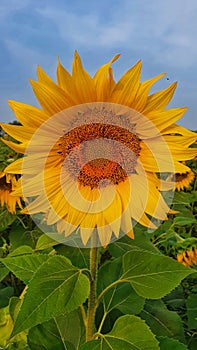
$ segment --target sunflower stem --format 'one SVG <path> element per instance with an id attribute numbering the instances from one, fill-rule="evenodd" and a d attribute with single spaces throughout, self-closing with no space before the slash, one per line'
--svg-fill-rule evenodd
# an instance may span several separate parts
<path id="1" fill-rule="evenodd" d="M 87 324 L 86 329 L 86 341 L 89 341 L 93 339 L 94 328 L 94 324 L 96 308 L 96 303 L 97 305 L 96 298 L 96 286 L 97 278 L 98 258 L 98 247 L 96 246 L 95 235 L 93 235 L 92 238 L 91 246 L 90 251 L 90 272 L 91 276 L 90 285 L 90 292 L 88 300 Z"/>
<path id="2" fill-rule="evenodd" d="M 87 325 L 87 319 L 85 310 L 83 306 L 84 305 L 80 305 L 80 308 L 83 321 L 85 328 Z"/>

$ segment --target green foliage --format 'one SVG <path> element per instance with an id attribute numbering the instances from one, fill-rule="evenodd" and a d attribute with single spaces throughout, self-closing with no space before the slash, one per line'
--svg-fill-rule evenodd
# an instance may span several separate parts
<path id="1" fill-rule="evenodd" d="M 197 329 L 197 294 L 190 294 L 188 298 L 187 299 L 186 303 L 187 309 L 188 327 L 190 330 L 193 329 Z"/>
<path id="2" fill-rule="evenodd" d="M 9 271 L 9 269 L 8 269 L 2 265 L 0 265 L 0 282 L 8 275 Z"/>
<path id="3" fill-rule="evenodd" d="M 16 217 L 16 215 L 10 213 L 5 209 L 4 211 L 0 206 L 0 232 L 6 230 L 9 226 L 10 225 L 15 221 Z"/>
<path id="4" fill-rule="evenodd" d="M 8 257 L 4 259 L 1 259 L 2 262 L 7 268 L 8 269 L 14 273 L 14 275 L 24 282 L 26 284 L 28 284 L 31 279 L 33 275 L 37 270 L 49 257 L 48 255 L 44 255 L 38 254 L 35 255 L 31 254 L 26 254 L 28 255 L 24 255 L 15 257 Z"/>
<path id="5" fill-rule="evenodd" d="M 80 343 L 81 338 L 83 334 L 83 326 L 79 310 L 75 310 L 71 312 L 61 315 L 62 316 L 55 317 L 50 320 L 30 329 L 28 336 L 28 341 L 29 345 L 32 350 L 46 350 L 44 349 L 51 350 L 66 350 L 64 349 L 72 350 L 77 349 Z"/>
<path id="6" fill-rule="evenodd" d="M 151 328 L 152 332 L 158 336 L 166 336 L 172 338 L 174 338 L 183 342 L 185 342 L 184 331 L 181 319 L 179 315 L 178 316 L 176 312 L 168 310 L 165 304 L 162 300 L 147 300 L 144 308 L 140 315 L 146 322 L 149 326 Z"/>
<path id="7" fill-rule="evenodd" d="M 126 253 L 123 257 L 123 274 L 120 279 L 129 281 L 137 293 L 143 297 L 153 299 L 161 298 L 168 293 L 185 277 L 191 274 L 192 270 L 183 266 L 175 261 L 167 257 L 150 253 L 150 252 L 136 250 Z"/>
<path id="8" fill-rule="evenodd" d="M 123 255 L 128 251 L 139 249 L 142 250 L 146 250 L 155 253 L 159 253 L 159 251 L 150 241 L 150 236 L 145 232 L 138 226 L 135 229 L 135 239 L 133 240 L 126 236 L 114 242 L 113 244 L 109 245 L 108 251 L 115 257 L 118 257 Z"/>
<path id="9" fill-rule="evenodd" d="M 0 289 L 0 309 L 5 307 L 9 304 L 9 300 L 12 295 L 13 297 L 14 290 L 13 288 L 8 286 L 9 287 L 7 287 Z"/>
<path id="10" fill-rule="evenodd" d="M 105 335 L 100 336 L 100 339 L 88 342 L 80 347 L 80 350 L 103 350 L 107 349 L 118 350 L 122 349 L 123 350 L 137 350 L 135 349 L 144 350 L 159 350 L 158 342 L 153 334 L 143 320 L 135 316 L 127 315 L 119 318 L 116 322 L 111 332 Z"/>
<path id="11" fill-rule="evenodd" d="M 169 215 L 169 219 L 162 224 L 153 233 L 138 224 L 135 228 L 135 239 L 133 240 L 125 236 L 111 244 L 106 248 L 100 248 L 98 254 L 99 258 L 95 317 L 94 340 L 86 342 L 85 336 L 87 317 L 89 290 L 91 282 L 90 273 L 90 249 L 83 249 L 79 247 L 72 247 L 61 244 L 39 230 L 29 216 L 20 214 L 18 209 L 16 215 L 12 215 L 4 208 L 0 210 L 0 347 L 10 350 L 16 349 L 27 350 L 103 350 L 127 350 L 131 349 L 154 350 L 196 350 L 197 346 L 196 330 L 197 326 L 196 312 L 197 298 L 197 278 L 196 267 L 188 268 L 179 263 L 175 260 L 178 249 L 195 246 L 197 236 L 196 205 L 197 200 L 196 181 L 187 190 L 175 193 L 172 206 L 176 213 Z M 18 156 L 3 145 L 3 155 L 0 160 L 0 165 L 2 169 Z M 196 171 L 195 162 L 190 162 L 191 168 Z"/>
<path id="12" fill-rule="evenodd" d="M 186 350 L 188 349 L 187 346 L 175 339 L 170 338 L 166 337 L 157 337 L 158 341 L 159 339 L 160 350 Z"/>
<path id="13" fill-rule="evenodd" d="M 13 335 L 14 335 L 26 329 L 48 320 L 53 317 L 59 316 L 63 313 L 71 311 L 75 309 L 87 299 L 89 291 L 89 279 L 83 274 L 81 270 L 76 268 L 64 257 L 56 256 L 52 256 L 39 267 L 36 271 L 29 283 L 28 289 L 18 314 L 13 331 Z"/>

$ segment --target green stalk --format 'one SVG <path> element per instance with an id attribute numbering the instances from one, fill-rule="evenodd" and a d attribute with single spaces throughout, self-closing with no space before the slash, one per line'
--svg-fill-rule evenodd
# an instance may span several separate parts
<path id="1" fill-rule="evenodd" d="M 91 276 L 90 285 L 90 292 L 88 302 L 87 322 L 86 331 L 86 341 L 89 341 L 93 339 L 94 330 L 94 326 L 96 307 L 97 302 L 96 299 L 96 286 L 97 278 L 98 258 L 98 248 L 96 245 L 95 237 L 93 235 L 92 239 L 92 243 L 90 251 L 90 272 Z"/>

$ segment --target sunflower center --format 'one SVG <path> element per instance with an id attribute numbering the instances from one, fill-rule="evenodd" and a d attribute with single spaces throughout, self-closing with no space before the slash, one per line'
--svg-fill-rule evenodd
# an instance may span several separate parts
<path id="1" fill-rule="evenodd" d="M 58 152 L 66 168 L 74 177 L 78 181 L 84 186 L 97 187 L 102 184 L 104 187 L 109 181 L 115 184 L 125 181 L 128 176 L 135 171 L 135 167 L 140 151 L 140 140 L 137 136 L 126 129 L 116 125 L 100 123 L 91 123 L 82 125 L 73 129 L 60 138 L 58 142 Z"/>
<path id="2" fill-rule="evenodd" d="M 6 190 L 10 192 L 12 191 L 12 187 L 11 183 L 7 183 L 6 181 L 6 177 L 5 176 L 1 178 L 0 179 L 0 190 L 5 191 L 6 191 Z"/>
<path id="3" fill-rule="evenodd" d="M 180 174 L 182 173 L 176 173 L 174 176 L 174 180 L 173 181 L 179 182 L 187 178 L 188 176 L 188 172 L 184 173 Z"/>

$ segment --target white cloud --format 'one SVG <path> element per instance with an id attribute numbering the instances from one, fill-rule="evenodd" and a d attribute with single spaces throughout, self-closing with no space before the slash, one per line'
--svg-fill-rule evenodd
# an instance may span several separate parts
<path id="1" fill-rule="evenodd" d="M 23 1 L 15 0 L 1 0 L 0 3 L 0 19 L 2 20 L 6 19 L 7 16 L 12 12 L 14 12 L 20 10 L 24 8 L 29 4 L 31 0 L 21 0 Z"/>
<path id="2" fill-rule="evenodd" d="M 88 12 L 88 3 L 81 14 L 76 12 L 68 11 L 65 9 L 58 9 L 48 4 L 43 8 L 37 10 L 41 15 L 54 23 L 58 29 L 60 37 L 65 41 L 70 43 L 76 48 L 82 45 L 88 48 L 92 47 L 113 48 L 116 46 L 129 50 L 134 49 L 150 54 L 158 62 L 164 61 L 168 64 L 183 67 L 188 67 L 195 63 L 197 59 L 197 52 L 196 39 L 197 31 L 195 14 L 197 9 L 197 2 L 194 0 L 188 0 L 186 4 L 184 0 L 173 0 L 159 1 L 153 0 L 146 3 L 142 0 L 136 1 L 123 0 L 118 3 L 110 2 L 110 11 L 105 19 L 106 13 L 102 11 L 102 7 L 95 13 Z"/>
<path id="3" fill-rule="evenodd" d="M 52 73 L 54 74 L 55 70 L 56 61 L 53 56 L 51 56 L 46 53 L 40 54 L 39 50 L 35 50 L 28 47 L 24 44 L 16 40 L 6 39 L 4 40 L 6 47 L 10 54 L 10 55 L 16 59 L 26 72 L 28 72 L 28 76 L 32 76 L 35 77 L 35 73 L 37 68 L 37 66 L 39 63 L 42 67 L 43 64 L 46 71 L 47 70 L 49 74 Z"/>

